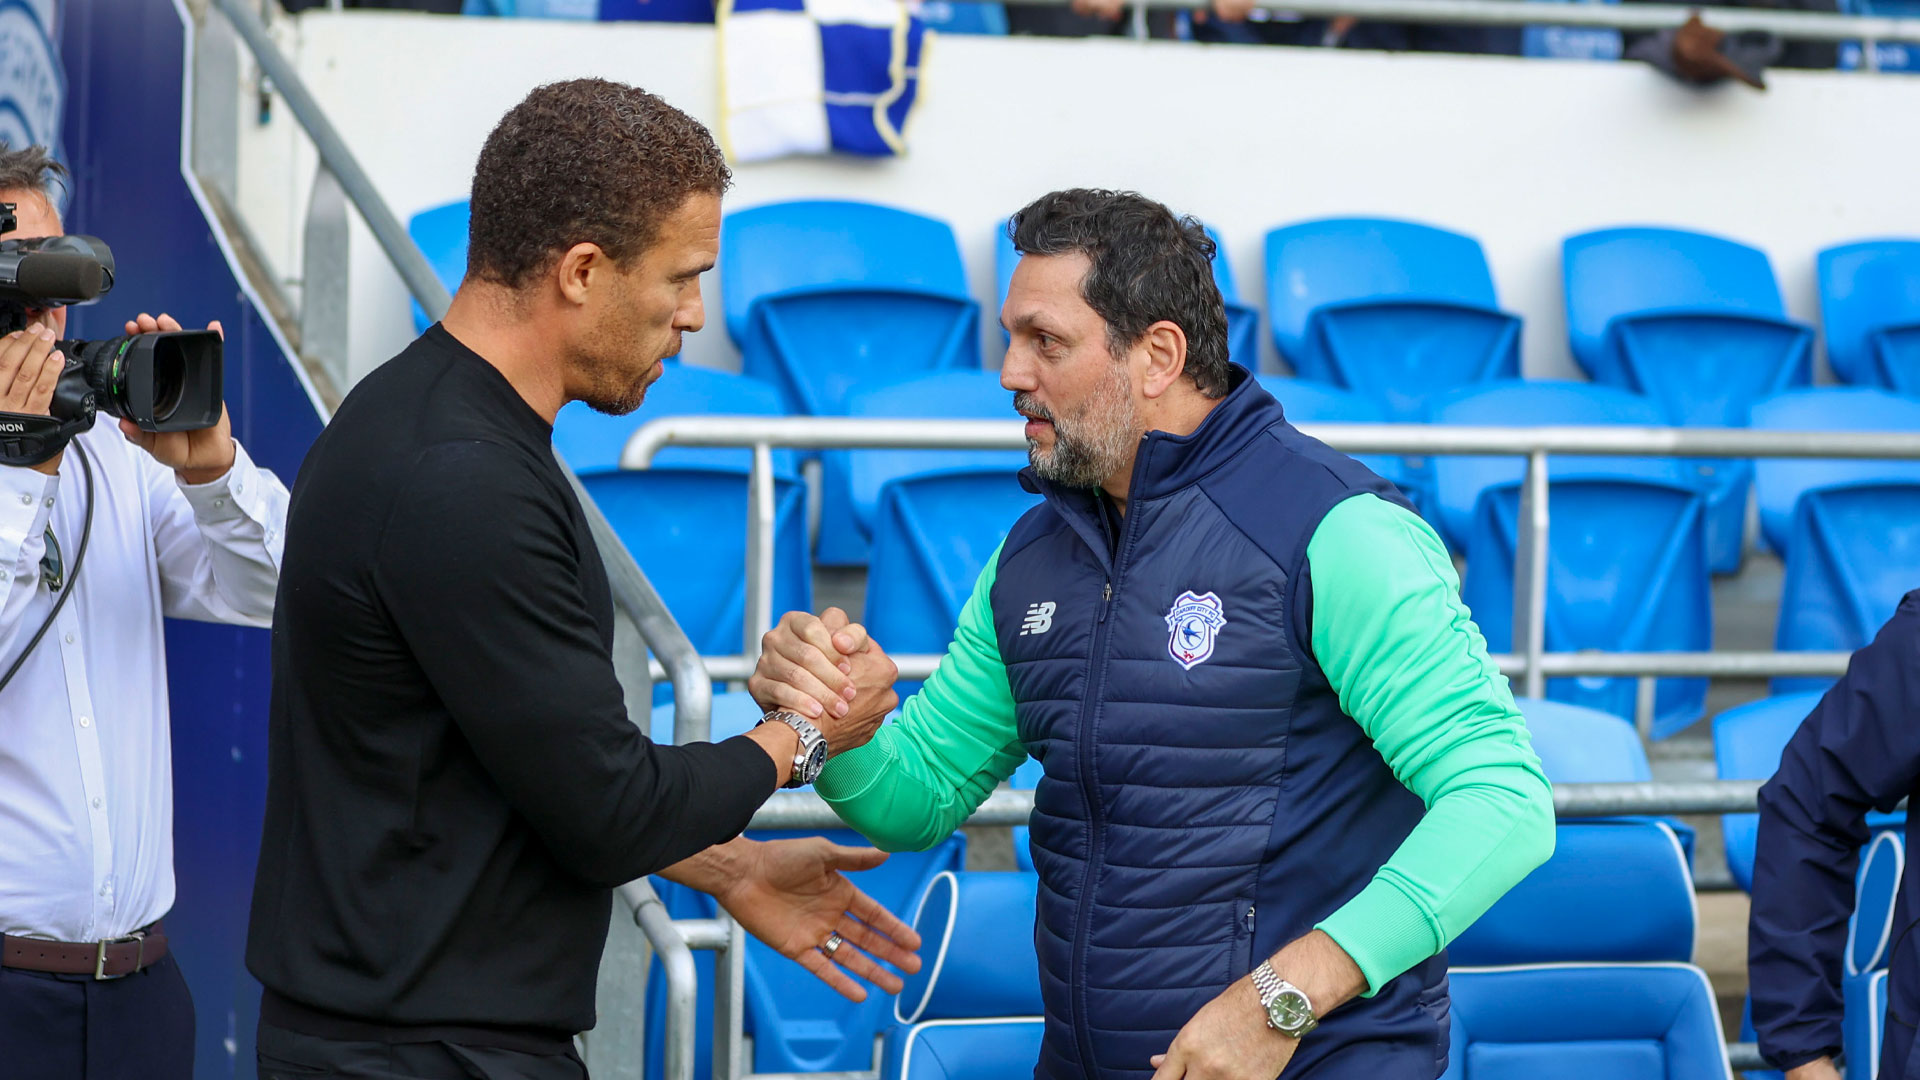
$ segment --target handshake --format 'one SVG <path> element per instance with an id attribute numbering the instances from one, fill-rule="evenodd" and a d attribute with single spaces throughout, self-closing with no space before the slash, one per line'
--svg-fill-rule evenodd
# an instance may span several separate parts
<path id="1" fill-rule="evenodd" d="M 860 624 L 853 623 L 843 609 L 829 608 L 818 617 L 806 612 L 789 612 L 762 639 L 762 653 L 748 687 L 753 698 L 766 710 L 786 709 L 805 717 L 821 732 L 831 756 L 866 744 L 900 700 L 893 689 L 898 668 Z"/>

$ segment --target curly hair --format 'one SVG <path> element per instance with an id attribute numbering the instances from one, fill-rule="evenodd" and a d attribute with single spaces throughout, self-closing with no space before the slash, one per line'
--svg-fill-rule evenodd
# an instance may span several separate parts
<path id="1" fill-rule="evenodd" d="M 1110 350 L 1118 355 L 1138 342 L 1153 323 L 1166 320 L 1182 328 L 1188 343 L 1185 371 L 1205 397 L 1218 399 L 1231 389 L 1225 305 L 1211 268 L 1216 246 L 1193 216 L 1177 216 L 1162 204 L 1136 193 L 1094 189 L 1069 189 L 1044 195 L 1011 217 L 1006 228 L 1017 251 L 1024 255 L 1084 254 L 1092 264 L 1081 284 L 1082 297 L 1107 323 Z"/>
<path id="2" fill-rule="evenodd" d="M 732 175 L 710 133 L 698 121 L 644 90 L 607 80 L 583 78 L 539 86 L 504 116 L 487 139 L 476 164 L 471 193 L 467 274 L 472 278 L 517 289 L 548 268 L 570 247 L 583 242 L 595 243 L 621 266 L 645 250 L 666 218 L 691 195 L 724 193 Z"/>

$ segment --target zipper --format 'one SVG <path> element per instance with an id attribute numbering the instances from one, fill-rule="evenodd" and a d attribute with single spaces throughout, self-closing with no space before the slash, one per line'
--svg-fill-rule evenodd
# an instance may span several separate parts
<path id="1" fill-rule="evenodd" d="M 1140 515 L 1137 505 L 1123 520 L 1120 546 L 1115 556 L 1111 577 L 1103 583 L 1102 598 L 1090 653 L 1088 684 L 1078 728 L 1080 782 L 1089 820 L 1089 848 L 1075 916 L 1073 970 L 1070 981 L 1071 1025 L 1076 1034 L 1084 1075 L 1097 1074 L 1092 1037 L 1085 1004 L 1086 962 L 1091 933 L 1089 920 L 1092 903 L 1094 869 L 1102 858 L 1103 835 L 1098 804 L 1098 786 L 1093 764 L 1094 742 L 1091 731 L 1104 686 L 1107 663 L 1108 615 L 1114 592 L 1114 580 L 1123 578 Z M 1134 485 L 1137 490 L 1144 452 L 1135 463 Z"/>

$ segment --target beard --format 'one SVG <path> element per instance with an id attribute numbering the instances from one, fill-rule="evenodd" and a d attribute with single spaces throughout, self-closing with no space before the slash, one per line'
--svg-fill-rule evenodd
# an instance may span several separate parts
<path id="1" fill-rule="evenodd" d="M 1029 459 L 1038 477 L 1067 487 L 1098 487 L 1109 477 L 1129 467 L 1139 436 L 1139 425 L 1125 368 L 1117 362 L 1071 418 L 1060 417 L 1025 392 L 1015 394 L 1015 411 L 1052 423 L 1055 434 L 1053 448 L 1044 451 L 1036 440 L 1029 438 Z"/>
<path id="2" fill-rule="evenodd" d="M 572 366 L 582 377 L 587 386 L 580 399 L 595 411 L 614 416 L 631 414 L 642 405 L 648 388 L 664 374 L 663 358 L 657 355 L 649 358 L 651 362 L 636 375 L 635 366 L 640 350 L 634 343 L 642 336 L 640 326 L 606 329 L 593 335 L 573 358 Z M 681 346 L 681 333 L 672 334 L 670 355 L 677 355 Z"/>

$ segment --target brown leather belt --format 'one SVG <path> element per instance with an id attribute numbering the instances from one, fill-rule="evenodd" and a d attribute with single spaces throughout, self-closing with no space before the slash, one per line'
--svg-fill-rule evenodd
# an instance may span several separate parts
<path id="1" fill-rule="evenodd" d="M 43 973 L 87 975 L 100 980 L 118 978 L 143 970 L 166 956 L 168 949 L 167 940 L 160 921 L 125 937 L 90 943 L 72 943 L 0 934 L 0 966 Z"/>

